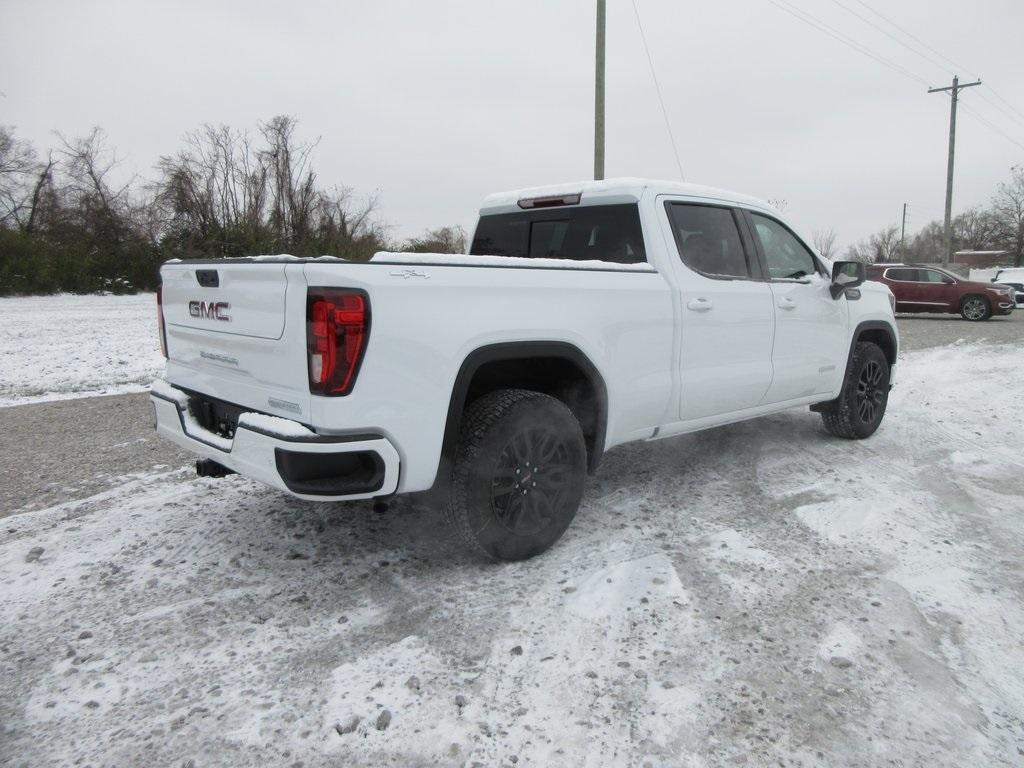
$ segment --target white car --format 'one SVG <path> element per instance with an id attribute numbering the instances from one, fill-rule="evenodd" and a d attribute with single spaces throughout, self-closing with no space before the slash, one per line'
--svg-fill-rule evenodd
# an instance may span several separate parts
<path id="1" fill-rule="evenodd" d="M 624 179 L 507 192 L 485 199 L 468 255 L 378 254 L 368 263 L 286 256 L 168 263 L 161 269 L 160 320 L 168 372 L 151 388 L 159 433 L 204 458 L 197 466 L 203 474 L 240 473 L 307 500 L 377 499 L 439 487 L 450 524 L 476 550 L 493 559 L 521 559 L 545 550 L 560 537 L 576 514 L 587 472 L 596 472 L 604 451 L 626 442 L 664 438 L 802 406 L 821 412 L 827 432 L 845 438 L 868 438 L 882 421 L 897 359 L 898 336 L 889 289 L 864 281 L 864 266 L 855 262 L 830 263 L 816 254 L 774 208 L 752 197 L 690 184 Z"/>
<path id="2" fill-rule="evenodd" d="M 1017 307 L 1024 307 L 1024 267 L 1017 267 L 1013 268 L 1005 268 L 998 270 L 992 282 L 1011 287 L 1015 289 L 1015 302 Z"/>

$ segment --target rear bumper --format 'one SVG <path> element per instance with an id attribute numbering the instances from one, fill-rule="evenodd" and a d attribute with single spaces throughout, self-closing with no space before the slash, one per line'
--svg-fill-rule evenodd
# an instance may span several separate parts
<path id="1" fill-rule="evenodd" d="M 393 494 L 398 486 L 400 463 L 398 452 L 388 439 L 380 435 L 319 436 L 296 423 L 280 419 L 246 419 L 251 414 L 241 414 L 232 440 L 203 428 L 189 410 L 189 395 L 158 379 L 150 392 L 156 415 L 156 431 L 162 436 L 202 457 L 210 459 L 240 474 L 302 499 L 324 501 L 363 499 Z"/>

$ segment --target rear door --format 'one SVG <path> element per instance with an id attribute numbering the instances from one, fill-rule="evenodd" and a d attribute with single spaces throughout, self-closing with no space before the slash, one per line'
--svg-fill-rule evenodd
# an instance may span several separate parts
<path id="1" fill-rule="evenodd" d="M 748 234 L 741 228 L 739 214 L 727 206 L 669 200 L 664 203 L 679 259 L 675 269 L 680 275 L 681 330 L 680 370 L 681 386 L 680 419 L 686 421 L 725 414 L 757 406 L 762 400 L 770 384 L 772 375 L 771 350 L 774 323 L 770 288 L 763 278 Z"/>
<path id="2" fill-rule="evenodd" d="M 775 331 L 772 355 L 773 379 L 765 400 L 773 404 L 833 391 L 843 374 L 849 349 L 847 296 L 832 299 L 827 271 L 810 250 L 785 224 L 762 213 L 746 212 L 747 218 L 769 279 L 775 318 Z"/>
<path id="3" fill-rule="evenodd" d="M 895 298 L 897 311 L 908 312 L 915 311 L 922 298 L 921 293 L 921 286 L 918 275 L 919 269 L 908 267 L 890 267 L 885 269 L 884 276 Z"/>

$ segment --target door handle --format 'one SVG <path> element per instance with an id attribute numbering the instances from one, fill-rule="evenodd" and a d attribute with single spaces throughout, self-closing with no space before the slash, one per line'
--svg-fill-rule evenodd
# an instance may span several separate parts
<path id="1" fill-rule="evenodd" d="M 709 311 L 713 306 L 712 301 L 703 297 L 699 297 L 690 300 L 687 304 L 687 308 L 692 311 L 701 312 Z"/>
<path id="2" fill-rule="evenodd" d="M 790 297 L 784 297 L 779 299 L 777 303 L 778 308 L 785 310 L 791 310 L 795 309 L 797 305 Z"/>

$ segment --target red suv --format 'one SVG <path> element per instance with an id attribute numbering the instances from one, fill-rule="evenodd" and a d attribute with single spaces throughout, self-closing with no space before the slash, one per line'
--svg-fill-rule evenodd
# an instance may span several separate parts
<path id="1" fill-rule="evenodd" d="M 969 281 L 938 268 L 900 264 L 874 264 L 867 267 L 867 279 L 883 283 L 889 287 L 895 298 L 895 312 L 931 312 L 960 314 L 964 319 L 975 321 L 987 319 L 993 315 L 1009 315 L 1016 305 L 1013 287 Z"/>

